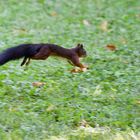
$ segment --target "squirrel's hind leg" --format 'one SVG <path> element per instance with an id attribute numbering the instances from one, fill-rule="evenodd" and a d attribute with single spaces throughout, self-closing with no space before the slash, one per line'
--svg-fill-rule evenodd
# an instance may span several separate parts
<path id="1" fill-rule="evenodd" d="M 23 66 L 26 62 L 28 58 L 26 57 L 24 57 L 23 62 L 22 60 L 21 66 Z"/>
<path id="2" fill-rule="evenodd" d="M 26 63 L 26 65 L 27 67 L 30 63 L 30 59 L 29 57 Z"/>

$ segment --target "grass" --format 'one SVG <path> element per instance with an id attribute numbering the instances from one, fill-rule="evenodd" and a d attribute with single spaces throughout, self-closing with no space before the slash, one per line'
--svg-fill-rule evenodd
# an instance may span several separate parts
<path id="1" fill-rule="evenodd" d="M 140 139 L 140 75 L 139 77 L 140 69 L 140 33 L 139 29 L 140 21 L 140 1 L 126 0 L 119 1 L 113 0 L 108 1 L 102 0 L 73 0 L 69 1 L 63 0 L 49 0 L 29 1 L 23 0 L 20 2 L 17 0 L 9 0 L 5 1 L 0 1 L 0 50 L 20 44 L 29 42 L 32 43 L 46 42 L 58 44 L 68 48 L 75 46 L 78 43 L 83 43 L 88 53 L 88 57 L 82 61 L 89 65 L 90 69 L 83 73 L 71 74 L 69 70 L 73 68 L 67 62 L 56 58 L 50 58 L 46 61 L 32 61 L 28 68 L 19 67 L 22 60 L 10 62 L 0 68 L 0 139 L 7 140 L 28 140 L 63 139 L 104 140 L 126 140 L 132 139 L 136 140 Z M 114 44 L 118 50 L 114 52 L 106 50 L 105 47 L 108 44 Z M 35 81 L 47 83 L 39 88 L 31 86 Z"/>

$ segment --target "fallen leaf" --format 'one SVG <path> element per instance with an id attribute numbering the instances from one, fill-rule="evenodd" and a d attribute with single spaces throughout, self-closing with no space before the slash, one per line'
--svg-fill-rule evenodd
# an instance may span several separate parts
<path id="1" fill-rule="evenodd" d="M 9 110 L 11 112 L 16 112 L 17 110 L 17 108 L 15 107 L 10 107 Z"/>
<path id="2" fill-rule="evenodd" d="M 79 125 L 85 127 L 89 126 L 87 121 L 86 120 L 82 120 L 79 124 L 81 124 Z"/>
<path id="3" fill-rule="evenodd" d="M 124 38 L 120 38 L 122 39 L 120 41 L 124 44 L 128 43 L 126 42 L 128 41 Z"/>
<path id="4" fill-rule="evenodd" d="M 51 105 L 45 110 L 48 112 L 50 112 L 56 109 L 57 108 L 53 105 Z"/>
<path id="5" fill-rule="evenodd" d="M 89 21 L 85 20 L 83 20 L 83 24 L 87 26 L 91 26 L 90 25 Z"/>
<path id="6" fill-rule="evenodd" d="M 108 30 L 108 21 L 103 21 L 100 26 L 100 29 L 105 32 L 109 31 Z"/>
<path id="7" fill-rule="evenodd" d="M 35 87 L 40 87 L 46 84 L 47 83 L 41 82 L 34 82 L 31 84 Z"/>
<path id="8" fill-rule="evenodd" d="M 140 104 L 140 100 L 139 100 L 135 102 L 138 104 Z"/>
<path id="9" fill-rule="evenodd" d="M 122 61 L 123 63 L 128 64 L 130 62 L 126 61 Z"/>
<path id="10" fill-rule="evenodd" d="M 136 17 L 139 18 L 140 18 L 140 14 L 136 14 Z"/>
<path id="11" fill-rule="evenodd" d="M 75 68 L 71 70 L 71 73 L 74 73 L 85 72 L 87 71 L 87 68 Z"/>
<path id="12" fill-rule="evenodd" d="M 54 11 L 49 14 L 52 16 L 57 16 L 57 12 L 55 11 Z"/>
<path id="13" fill-rule="evenodd" d="M 19 28 L 20 31 L 26 32 L 28 31 L 24 28 Z"/>
<path id="14" fill-rule="evenodd" d="M 80 72 L 79 70 L 81 69 L 79 69 L 75 68 L 71 70 L 71 73 L 75 73 Z"/>
<path id="15" fill-rule="evenodd" d="M 14 30 L 13 28 L 13 33 L 16 34 L 24 34 L 28 32 L 25 28 L 15 28 Z"/>
<path id="16" fill-rule="evenodd" d="M 105 47 L 109 50 L 112 51 L 116 51 L 116 46 L 112 44 L 109 44 Z"/>

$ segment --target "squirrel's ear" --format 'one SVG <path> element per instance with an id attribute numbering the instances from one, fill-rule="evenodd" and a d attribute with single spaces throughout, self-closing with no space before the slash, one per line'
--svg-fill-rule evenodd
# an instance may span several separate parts
<path id="1" fill-rule="evenodd" d="M 82 45 L 78 43 L 77 46 L 78 47 L 80 47 Z"/>
<path id="2" fill-rule="evenodd" d="M 77 44 L 77 47 L 83 48 L 83 44 Z"/>
<path id="3" fill-rule="evenodd" d="M 80 44 L 80 47 L 83 48 L 85 46 L 82 44 Z"/>

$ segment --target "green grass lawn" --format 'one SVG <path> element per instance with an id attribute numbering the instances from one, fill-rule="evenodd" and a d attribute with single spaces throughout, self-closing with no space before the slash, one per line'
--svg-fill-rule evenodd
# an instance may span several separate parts
<path id="1" fill-rule="evenodd" d="M 12 61 L 0 67 L 0 140 L 45 140 L 49 139 L 56 140 L 140 140 L 140 1 L 138 0 L 78 0 L 33 0 L 35 1 L 24 0 L 20 1 L 16 0 L 0 0 L 0 51 L 23 43 L 54 43 L 68 48 L 76 46 L 77 43 L 83 43 L 89 55 L 81 61 L 89 66 L 89 71 L 74 74 L 70 73 L 72 66 L 64 60 L 50 57 L 45 61 L 32 61 L 28 68 L 20 67 L 21 60 Z M 108 44 L 113 44 L 117 47 L 117 51 L 109 51 L 104 47 Z M 39 88 L 32 86 L 32 82 L 43 82 L 47 84 Z"/>

